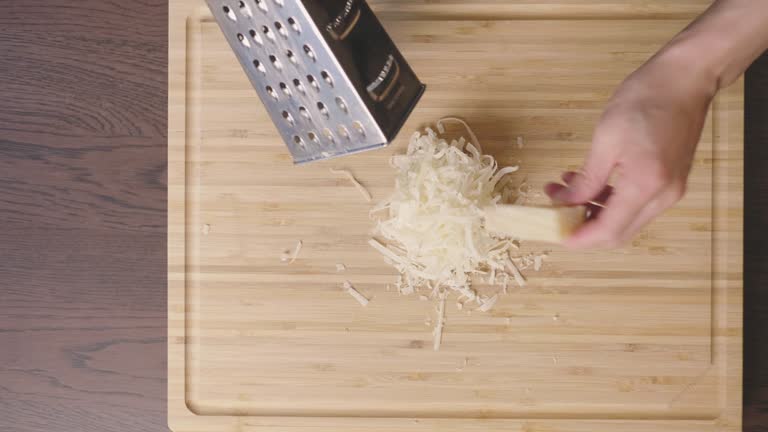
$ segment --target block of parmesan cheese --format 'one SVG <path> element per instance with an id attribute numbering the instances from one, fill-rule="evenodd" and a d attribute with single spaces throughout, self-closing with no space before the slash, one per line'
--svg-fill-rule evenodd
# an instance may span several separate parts
<path id="1" fill-rule="evenodd" d="M 586 219 L 586 208 L 582 206 L 572 207 L 541 207 L 510 205 L 497 205 L 499 206 L 486 208 L 485 225 L 488 231 L 513 237 L 521 240 L 540 241 L 554 243 L 560 243 L 572 234 Z"/>

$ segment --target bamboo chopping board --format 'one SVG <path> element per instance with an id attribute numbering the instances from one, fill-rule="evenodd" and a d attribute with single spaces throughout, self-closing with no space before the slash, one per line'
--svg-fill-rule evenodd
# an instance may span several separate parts
<path id="1" fill-rule="evenodd" d="M 740 430 L 742 299 L 742 84 L 721 92 L 714 104 L 696 156 L 687 197 L 624 249 L 610 252 L 571 252 L 554 247 L 541 272 L 528 272 L 529 286 L 511 289 L 490 313 L 468 314 L 449 305 L 442 349 L 434 353 L 429 321 L 435 318 L 434 304 L 386 290 L 396 276 L 366 243 L 371 227 L 369 206 L 345 180 L 329 174 L 329 167 L 352 169 L 378 200 L 387 196 L 394 182 L 389 156 L 404 149 L 410 132 L 447 115 L 463 116 L 472 124 L 486 152 L 495 155 L 502 165 L 521 163 L 513 180 L 538 188 L 564 169 L 578 167 L 589 145 L 592 128 L 613 88 L 707 5 L 708 1 L 526 1 L 380 0 L 371 3 L 428 89 L 399 138 L 390 148 L 296 168 L 202 0 L 171 0 L 169 70 L 169 423 L 176 432 L 285 431 L 691 431 Z M 364 309 L 340 289 L 342 281 L 349 280 L 372 301 Z M 289 265 L 280 261 L 281 252 L 304 242 L 298 259 Z M 336 263 L 343 263 L 348 270 L 337 273 Z"/>

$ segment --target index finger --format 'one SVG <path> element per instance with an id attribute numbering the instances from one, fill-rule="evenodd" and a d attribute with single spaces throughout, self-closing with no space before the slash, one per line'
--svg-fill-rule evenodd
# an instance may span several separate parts
<path id="1" fill-rule="evenodd" d="M 631 224 L 640 212 L 655 196 L 655 192 L 648 192 L 630 184 L 626 184 L 621 187 L 617 186 L 606 202 L 606 204 L 597 217 L 588 221 L 569 237 L 564 243 L 568 247 L 580 249 L 602 247 L 613 247 L 618 246 L 618 241 L 622 238 L 622 234 Z"/>

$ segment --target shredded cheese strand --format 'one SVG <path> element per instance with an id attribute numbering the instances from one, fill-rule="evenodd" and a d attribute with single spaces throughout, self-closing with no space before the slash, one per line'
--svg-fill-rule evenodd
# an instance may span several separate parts
<path id="1" fill-rule="evenodd" d="M 507 263 L 507 267 L 509 271 L 513 276 L 517 284 L 521 287 L 526 287 L 527 282 L 519 270 L 516 264 L 510 259 Z"/>
<path id="2" fill-rule="evenodd" d="M 471 275 L 491 275 L 494 284 L 501 285 L 513 274 L 504 277 L 497 272 L 505 272 L 506 254 L 499 253 L 511 247 L 508 240 L 495 237 L 483 228 L 483 208 L 495 205 L 512 186 L 498 187 L 503 177 L 518 170 L 518 166 L 499 169 L 493 157 L 481 154 L 475 145 L 455 140 L 449 143 L 428 129 L 426 135 L 414 134 L 405 154 L 394 156 L 391 163 L 398 172 L 394 193 L 390 199 L 375 206 L 376 214 L 386 213 L 377 223 L 376 234 L 380 239 L 369 239 L 369 244 L 383 255 L 403 276 L 400 292 L 412 292 L 423 286 L 429 285 L 436 291 L 451 290 L 458 291 L 472 301 L 478 296 L 471 287 Z"/>
<path id="3" fill-rule="evenodd" d="M 343 287 L 345 291 L 363 306 L 368 306 L 369 300 L 358 291 L 354 287 L 348 280 L 343 283 Z"/>
<path id="4" fill-rule="evenodd" d="M 297 258 L 302 249 L 303 245 L 303 241 L 299 240 L 295 248 L 290 261 L 289 264 L 291 264 L 296 261 Z"/>
<path id="5" fill-rule="evenodd" d="M 352 172 L 348 170 L 336 169 L 331 168 L 330 170 L 331 174 L 344 176 L 348 179 L 366 200 L 368 202 L 372 202 L 373 198 L 369 191 L 359 182 Z"/>
<path id="6" fill-rule="evenodd" d="M 446 133 L 443 124 L 445 121 L 454 122 L 461 124 L 466 130 L 471 140 L 473 146 L 481 152 L 483 152 L 476 135 L 466 121 L 460 118 L 456 117 L 443 117 L 436 122 L 436 124 L 440 133 Z"/>
<path id="7" fill-rule="evenodd" d="M 433 350 L 438 351 L 441 345 L 445 318 L 445 312 L 446 294 L 441 295 L 437 310 L 437 323 L 434 329 Z"/>
<path id="8" fill-rule="evenodd" d="M 303 246 L 303 241 L 299 240 L 292 253 L 290 250 L 285 250 L 281 255 L 281 261 L 288 264 L 291 264 L 295 262 Z"/>
<path id="9" fill-rule="evenodd" d="M 375 237 L 369 240 L 369 245 L 380 253 L 401 275 L 395 285 L 401 296 L 417 293 L 421 301 L 429 297 L 439 299 L 438 315 L 434 329 L 434 349 L 439 350 L 445 321 L 445 301 L 450 292 L 457 295 L 457 307 L 471 313 L 473 308 L 482 312 L 489 312 L 499 300 L 499 294 L 507 294 L 507 286 L 512 279 L 523 288 L 527 282 L 509 252 L 520 247 L 518 240 L 498 237 L 484 228 L 484 209 L 523 195 L 523 187 L 504 180 L 506 176 L 519 170 L 517 166 L 499 167 L 493 156 L 483 155 L 475 134 L 463 120 L 453 117 L 446 117 L 437 122 L 437 129 L 441 134 L 445 132 L 444 121 L 455 121 L 465 126 L 472 142 L 468 143 L 462 138 L 449 142 L 427 127 L 424 134 L 414 133 L 405 153 L 393 156 L 390 163 L 396 171 L 395 190 L 389 199 L 374 206 L 369 215 L 376 220 Z M 481 295 L 471 286 L 474 278 L 498 287 L 496 294 Z M 536 265 L 531 257 L 531 265 Z"/>
<path id="10" fill-rule="evenodd" d="M 491 310 L 499 298 L 498 293 L 490 298 L 483 300 L 481 306 L 477 309 L 483 312 L 487 312 Z"/>

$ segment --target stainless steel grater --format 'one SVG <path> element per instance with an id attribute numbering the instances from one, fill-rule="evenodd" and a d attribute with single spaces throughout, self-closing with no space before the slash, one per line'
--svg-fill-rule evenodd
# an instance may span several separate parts
<path id="1" fill-rule="evenodd" d="M 418 79 L 365 1 L 359 0 L 205 0 L 271 117 L 297 164 L 354 153 L 385 146 L 393 140 L 426 88 Z"/>

